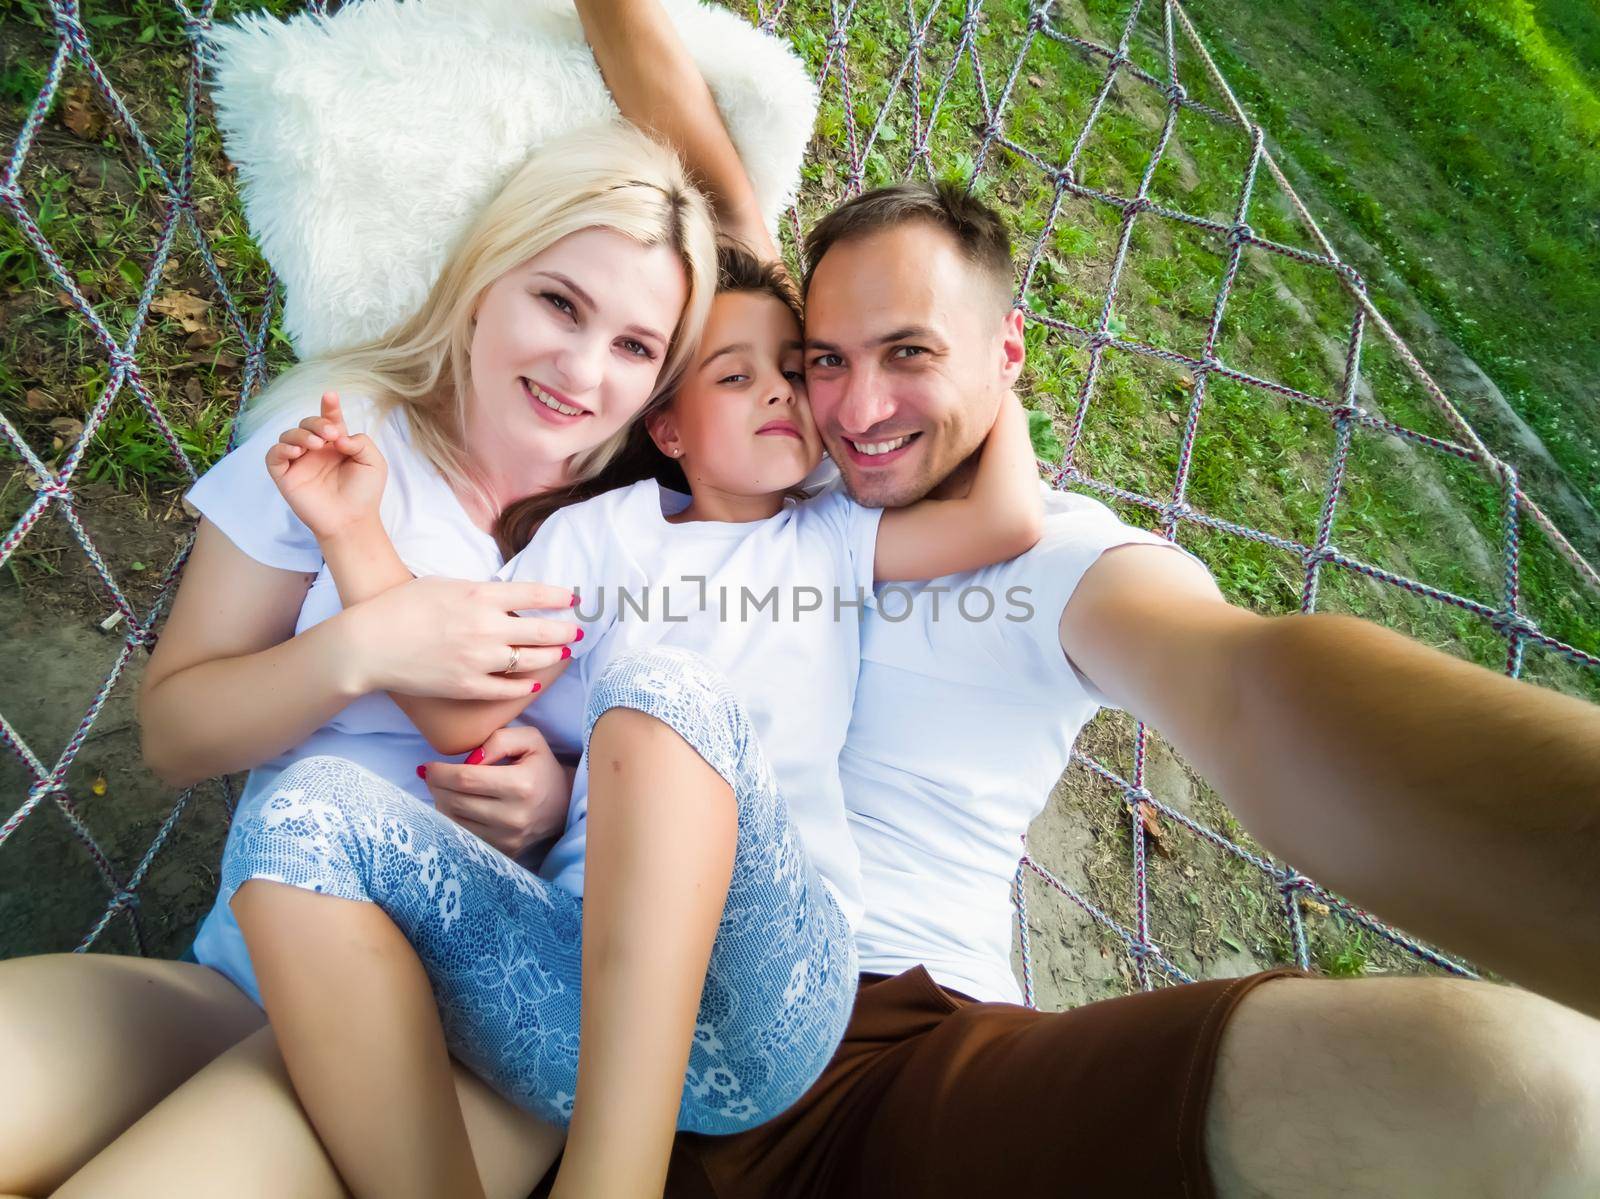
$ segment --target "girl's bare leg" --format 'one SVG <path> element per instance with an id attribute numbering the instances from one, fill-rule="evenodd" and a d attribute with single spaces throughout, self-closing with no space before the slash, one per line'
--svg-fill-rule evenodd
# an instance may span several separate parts
<path id="1" fill-rule="evenodd" d="M 568 1145 L 552 1196 L 621 1199 L 662 1194 L 706 971 L 732 873 L 737 833 L 737 806 L 730 786 L 672 728 L 639 711 L 619 706 L 597 720 L 590 739 L 590 787 L 583 924 L 580 1051 L 574 1112 Z"/>
<path id="2" fill-rule="evenodd" d="M 200 1071 L 90 1162 L 57 1194 L 64 1199 L 143 1199 L 150 1196 L 225 1195 L 232 1199 L 344 1199 L 349 1193 L 301 1108 L 270 1028 L 263 1028 Z M 491 1199 L 526 1199 L 560 1149 L 561 1133 L 503 1099 L 459 1064 L 453 1068 L 453 1093 L 462 1111 L 485 1192 Z"/>
<path id="3" fill-rule="evenodd" d="M 415 951 L 387 914 L 375 904 L 343 899 L 260 879 L 243 884 L 230 902 L 249 947 L 263 1001 L 300 1102 L 347 1185 L 357 1195 L 390 1198 L 484 1195 L 452 1081 L 452 1066 L 432 989 Z"/>
<path id="4" fill-rule="evenodd" d="M 266 1022 L 256 1005 L 219 973 L 195 964 L 100 954 L 60 954 L 17 958 L 0 964 L 0 1193 L 42 1197 L 50 1192 L 199 1069 Z"/>

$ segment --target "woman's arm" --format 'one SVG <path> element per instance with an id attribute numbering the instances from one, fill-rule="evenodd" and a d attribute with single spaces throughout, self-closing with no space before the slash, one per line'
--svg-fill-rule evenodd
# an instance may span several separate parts
<path id="1" fill-rule="evenodd" d="M 516 610 L 548 608 L 570 600 L 570 591 L 529 583 L 416 579 L 342 612 L 296 636 L 294 628 L 312 576 L 265 566 L 241 551 L 208 521 L 203 520 L 168 621 L 147 669 L 138 702 L 144 754 L 152 769 L 169 784 L 186 786 L 220 773 L 250 768 L 295 746 L 361 694 L 383 690 L 474 700 L 526 695 L 531 683 L 498 675 L 514 645 L 527 657 L 548 649 L 546 623 L 509 615 Z"/>
<path id="2" fill-rule="evenodd" d="M 970 490 L 958 499 L 927 499 L 883 513 L 876 542 L 875 581 L 924 580 L 987 566 L 1020 555 L 1037 543 L 1043 531 L 1044 509 L 1037 464 L 1021 402 L 1011 393 L 1003 399 L 995 423 L 982 448 Z"/>
<path id="3" fill-rule="evenodd" d="M 299 743 L 365 690 L 362 670 L 352 649 L 353 621 L 338 616 L 294 637 L 296 619 L 313 576 L 266 566 L 249 557 L 208 521 L 203 520 L 164 630 L 150 660 L 137 702 L 144 755 L 153 772 L 174 786 L 187 786 L 211 776 L 254 766 Z"/>
<path id="4" fill-rule="evenodd" d="M 659 0 L 576 0 L 576 7 L 603 77 L 624 118 L 676 149 L 711 201 L 722 233 L 741 242 L 765 261 L 781 257 L 765 226 L 750 179 L 723 122 L 710 91 Z"/>
<path id="5" fill-rule="evenodd" d="M 519 715 L 537 693 L 560 673 L 576 626 L 552 620 L 528 619 L 529 631 L 540 637 L 541 646 L 518 649 L 516 674 L 503 674 L 508 693 L 495 699 L 469 700 L 414 695 L 391 691 L 390 696 L 437 752 L 448 755 L 469 752 Z M 347 606 L 375 598 L 413 579 L 382 525 L 375 518 L 319 542 L 341 596 Z"/>

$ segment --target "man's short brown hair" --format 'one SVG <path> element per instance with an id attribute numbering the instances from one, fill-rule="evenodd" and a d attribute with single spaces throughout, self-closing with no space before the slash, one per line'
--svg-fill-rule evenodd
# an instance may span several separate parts
<path id="1" fill-rule="evenodd" d="M 1008 307 L 1015 289 L 1009 232 L 1001 215 L 956 184 L 908 182 L 867 191 L 832 210 L 813 227 L 805 243 L 807 265 L 802 292 L 808 294 L 817 266 L 828 251 L 838 243 L 914 222 L 924 222 L 949 234 L 972 267 L 991 280 Z"/>

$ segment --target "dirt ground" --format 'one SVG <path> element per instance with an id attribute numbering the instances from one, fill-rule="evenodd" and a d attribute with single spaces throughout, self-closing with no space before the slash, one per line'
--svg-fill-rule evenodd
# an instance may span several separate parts
<path id="1" fill-rule="evenodd" d="M 29 552 L 0 578 L 0 617 L 7 667 L 0 675 L 0 711 L 39 758 L 53 766 L 124 648 L 123 627 L 102 631 L 101 624 L 115 609 L 61 516 L 50 512 L 25 542 Z M 0 848 L 0 957 L 72 949 L 95 926 L 115 892 L 59 807 L 47 797 Z M 134 703 L 147 655 L 136 649 L 128 658 L 66 779 L 72 807 L 124 883 L 144 857 L 180 796 L 151 775 L 140 761 Z M 140 887 L 140 920 L 148 953 L 175 957 L 187 945 L 214 892 L 227 814 L 223 785 L 213 781 L 194 790 Z M 79 513 L 138 610 L 149 610 L 160 577 L 183 543 L 189 525 L 167 496 L 121 496 L 108 487 L 84 488 Z M 0 793 L 7 818 L 26 800 L 31 779 L 19 759 L 0 754 Z M 129 918 L 118 916 L 94 948 L 128 953 L 137 949 Z M 5 517 L 14 520 L 17 488 L 9 488 Z"/>

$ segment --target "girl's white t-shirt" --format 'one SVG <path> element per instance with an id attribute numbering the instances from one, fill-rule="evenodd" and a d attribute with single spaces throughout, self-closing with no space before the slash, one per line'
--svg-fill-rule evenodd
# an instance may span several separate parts
<path id="1" fill-rule="evenodd" d="M 508 562 L 499 577 L 542 581 L 578 589 L 577 618 L 585 633 L 563 678 L 581 681 L 586 695 L 611 661 L 624 652 L 659 645 L 685 648 L 703 655 L 723 672 L 746 709 L 810 858 L 853 926 L 861 915 L 859 857 L 849 833 L 837 767 L 857 688 L 862 614 L 872 601 L 875 548 L 881 511 L 862 508 L 837 490 L 786 507 L 771 519 L 745 523 L 667 521 L 690 501 L 648 480 L 561 510 L 550 517 L 523 551 Z M 578 769 L 565 832 L 546 858 L 540 872 L 578 895 L 582 892 L 587 802 L 587 760 Z"/>
<path id="2" fill-rule="evenodd" d="M 388 477 L 380 508 L 381 520 L 402 559 L 416 576 L 435 575 L 474 580 L 490 580 L 503 563 L 494 538 L 474 524 L 443 477 L 415 446 L 403 408 L 377 416 L 374 405 L 360 397 L 344 396 L 344 407 L 351 432 L 368 432 L 388 462 Z M 185 500 L 249 557 L 268 566 L 316 575 L 297 618 L 296 634 L 340 612 L 342 604 L 313 534 L 293 513 L 266 471 L 266 451 L 298 417 L 287 416 L 254 434 L 214 466 L 186 494 Z M 262 802 L 280 773 L 294 762 L 313 755 L 334 755 L 351 760 L 431 804 L 431 797 L 415 768 L 439 756 L 387 695 L 377 692 L 355 700 L 297 746 L 250 770 L 238 810 Z M 218 902 L 201 924 L 193 947 L 196 959 L 221 971 L 259 1002 L 259 996 L 242 935 L 229 908 Z M 563 675 L 540 698 L 537 723 L 555 753 L 574 759 L 581 748 L 582 690 Z"/>

